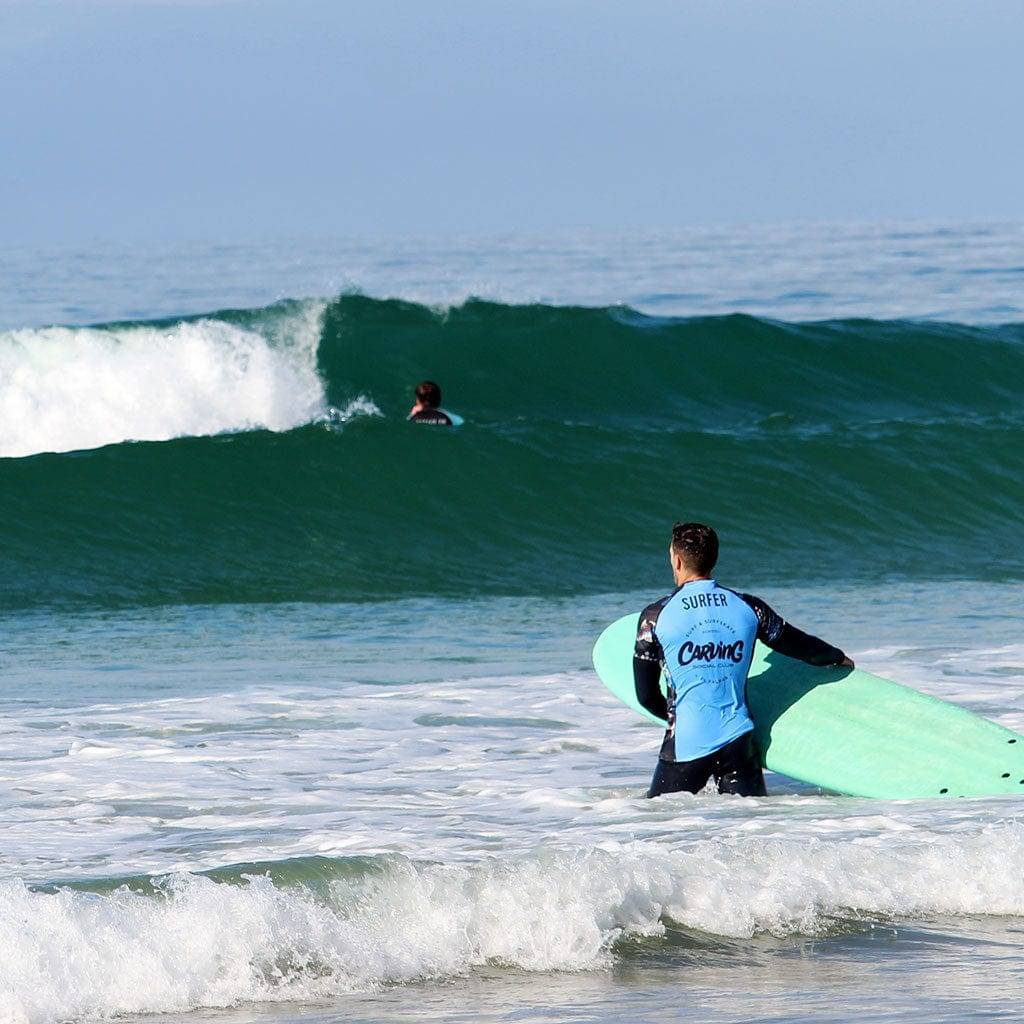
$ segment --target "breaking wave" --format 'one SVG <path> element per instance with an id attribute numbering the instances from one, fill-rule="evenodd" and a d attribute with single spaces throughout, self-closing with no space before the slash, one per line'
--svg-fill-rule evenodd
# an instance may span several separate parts
<path id="1" fill-rule="evenodd" d="M 635 954 L 634 939 L 669 942 L 678 930 L 715 936 L 817 934 L 911 916 L 1024 915 L 1024 883 L 1005 867 L 1024 855 L 1024 828 L 1014 823 L 953 835 L 919 834 L 858 842 L 732 839 L 698 841 L 678 850 L 642 843 L 596 849 L 540 850 L 532 855 L 459 864 L 423 864 L 395 856 L 303 860 L 249 865 L 208 873 L 31 887 L 19 881 L 0 882 L 0 1018 L 13 1024 L 226 1006 L 244 1001 L 312 1000 L 392 983 L 453 976 L 487 965 L 533 971 L 600 969 Z"/>
<path id="2" fill-rule="evenodd" d="M 860 320 L 791 325 L 741 316 L 681 319 L 644 316 L 631 310 L 504 305 L 472 301 L 446 310 L 349 294 L 331 302 L 299 301 L 170 321 L 10 332 L 0 336 L 0 444 L 5 454 L 31 457 L 0 459 L 0 507 L 6 530 L 0 553 L 0 607 L 62 604 L 117 605 L 172 602 L 385 599 L 425 588 L 435 594 L 591 592 L 647 588 L 660 567 L 667 525 L 675 518 L 707 518 L 725 535 L 723 570 L 763 581 L 908 578 L 1020 578 L 1024 573 L 1024 328 Z M 456 431 L 413 430 L 404 423 L 413 382 L 428 376 L 443 382 L 446 404 L 468 420 Z"/>

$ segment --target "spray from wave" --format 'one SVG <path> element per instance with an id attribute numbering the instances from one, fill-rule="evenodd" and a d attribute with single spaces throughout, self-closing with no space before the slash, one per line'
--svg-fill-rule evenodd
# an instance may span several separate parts
<path id="1" fill-rule="evenodd" d="M 18 881 L 0 884 L 0 1016 L 21 1024 L 129 1013 L 179 1011 L 256 1000 L 311 1000 L 381 985 L 457 975 L 486 964 L 532 971 L 599 969 L 630 953 L 630 937 L 663 937 L 667 925 L 722 936 L 821 934 L 856 917 L 895 919 L 910 915 L 1024 915 L 1024 885 L 1004 870 L 1024 853 L 1024 827 L 1004 824 L 961 835 L 928 834 L 853 843 L 729 839 L 697 842 L 680 851 L 638 843 L 601 849 L 541 850 L 531 856 L 467 864 L 420 864 L 398 857 L 295 861 L 163 879 L 35 890 Z"/>

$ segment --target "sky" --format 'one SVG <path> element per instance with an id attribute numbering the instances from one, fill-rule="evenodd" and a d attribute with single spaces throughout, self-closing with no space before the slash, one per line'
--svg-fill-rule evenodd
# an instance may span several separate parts
<path id="1" fill-rule="evenodd" d="M 78 244 L 92 240 L 258 239 L 309 235 L 406 236 L 674 228 L 710 224 L 911 219 L 1017 219 L 1024 215 L 1024 130 L 1024 1 L 1008 0 L 420 0 L 0 0 L 0 245 Z"/>

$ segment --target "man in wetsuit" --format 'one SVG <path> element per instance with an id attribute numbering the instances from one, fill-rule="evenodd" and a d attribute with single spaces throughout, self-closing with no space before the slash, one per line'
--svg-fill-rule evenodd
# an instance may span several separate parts
<path id="1" fill-rule="evenodd" d="M 640 616 L 633 663 L 637 701 L 655 716 L 667 720 L 668 726 L 648 797 L 681 791 L 700 792 L 713 775 L 720 792 L 751 796 L 767 795 L 759 755 L 754 743 L 754 725 L 746 704 L 746 685 L 756 638 L 777 652 L 819 666 L 854 666 L 842 651 L 789 625 L 761 599 L 721 587 L 710 575 L 718 559 L 719 541 L 713 528 L 699 523 L 675 523 L 669 553 L 676 590 L 648 606 Z M 663 670 L 668 680 L 668 699 L 661 693 L 660 680 Z"/>
<path id="2" fill-rule="evenodd" d="M 440 408 L 441 398 L 441 390 L 438 384 L 430 380 L 422 382 L 416 386 L 415 393 L 416 402 L 408 416 L 409 421 L 417 423 L 452 426 L 452 419 Z"/>

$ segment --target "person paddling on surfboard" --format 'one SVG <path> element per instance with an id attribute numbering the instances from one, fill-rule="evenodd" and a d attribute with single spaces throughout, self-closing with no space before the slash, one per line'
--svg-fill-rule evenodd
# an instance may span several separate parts
<path id="1" fill-rule="evenodd" d="M 422 382 L 416 386 L 415 391 L 416 402 L 407 417 L 409 421 L 417 423 L 452 426 L 454 422 L 447 413 L 440 408 L 441 400 L 441 389 L 437 383 L 428 380 Z"/>
<path id="2" fill-rule="evenodd" d="M 767 795 L 760 758 L 754 742 L 753 723 L 746 702 L 746 683 L 756 639 L 782 654 L 818 666 L 855 666 L 844 652 L 788 624 L 762 599 L 723 588 L 710 576 L 718 559 L 719 539 L 713 528 L 702 523 L 675 523 L 668 553 L 677 589 L 647 607 L 640 616 L 633 658 L 634 683 L 639 704 L 668 725 L 648 797 L 682 791 L 698 793 L 713 775 L 719 792 L 751 796 Z M 661 692 L 660 681 L 663 671 L 668 681 L 668 697 Z"/>

